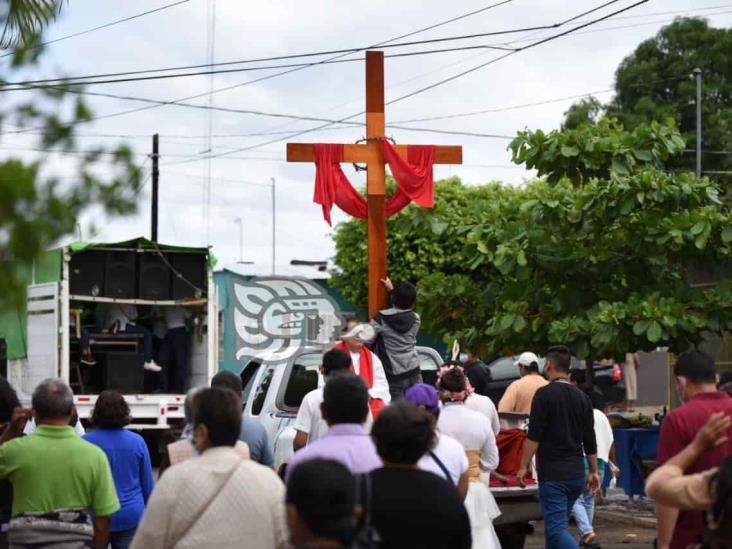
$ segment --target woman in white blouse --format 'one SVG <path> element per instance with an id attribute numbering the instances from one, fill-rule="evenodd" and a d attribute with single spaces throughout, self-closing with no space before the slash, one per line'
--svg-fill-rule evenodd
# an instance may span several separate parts
<path id="1" fill-rule="evenodd" d="M 499 457 L 495 436 L 490 424 L 481 413 L 468 409 L 465 402 L 473 390 L 460 365 L 449 364 L 442 367 L 439 372 L 437 386 L 443 406 L 438 421 L 438 430 L 458 441 L 464 448 L 469 464 L 469 486 L 465 503 L 471 522 L 473 548 L 501 548 L 493 526 L 493 520 L 501 514 L 489 487 L 490 473 L 498 467 Z"/>

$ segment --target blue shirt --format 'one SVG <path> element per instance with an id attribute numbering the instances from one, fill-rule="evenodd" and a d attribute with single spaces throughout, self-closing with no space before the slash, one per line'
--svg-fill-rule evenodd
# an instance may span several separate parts
<path id="1" fill-rule="evenodd" d="M 138 525 L 144 512 L 146 504 L 154 486 L 153 475 L 149 453 L 144 439 L 140 435 L 121 428 L 116 429 L 98 429 L 86 434 L 83 438 L 101 448 L 108 458 L 111 468 L 117 494 L 121 507 L 112 517 L 111 532 L 117 532 L 132 529 Z"/>
<path id="2" fill-rule="evenodd" d="M 259 420 L 251 417 L 242 416 L 239 439 L 248 445 L 251 459 L 263 465 L 271 467 L 274 465 L 274 457 L 269 442 L 268 436 L 265 428 Z"/>

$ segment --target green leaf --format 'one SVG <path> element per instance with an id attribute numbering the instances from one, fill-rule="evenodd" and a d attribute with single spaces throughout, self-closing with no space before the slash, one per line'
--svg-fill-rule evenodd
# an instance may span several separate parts
<path id="1" fill-rule="evenodd" d="M 690 228 L 690 233 L 695 236 L 701 234 L 704 230 L 706 226 L 706 221 L 702 220 L 693 225 L 691 229 Z"/>
<path id="2" fill-rule="evenodd" d="M 613 172 L 617 175 L 624 176 L 629 174 L 629 169 L 627 164 L 625 160 L 619 157 L 612 158 L 611 167 L 611 172 Z"/>
<path id="3" fill-rule="evenodd" d="M 727 226 L 722 230 L 721 237 L 722 242 L 727 243 L 731 242 L 732 240 L 732 227 Z"/>
<path id="4" fill-rule="evenodd" d="M 519 332 L 523 331 L 527 324 L 524 318 L 520 316 L 517 315 L 515 320 L 513 323 L 513 328 L 514 332 Z"/>
<path id="5" fill-rule="evenodd" d="M 649 341 L 653 343 L 660 341 L 662 334 L 662 327 L 658 322 L 654 320 L 655 321 L 651 321 L 647 330 L 646 335 Z"/>
<path id="6" fill-rule="evenodd" d="M 435 220 L 434 219 L 431 223 L 432 232 L 437 235 L 441 235 L 446 230 L 449 225 L 447 222 L 443 222 Z"/>
<path id="7" fill-rule="evenodd" d="M 513 325 L 516 318 L 516 315 L 508 313 L 510 314 L 505 314 L 500 318 L 499 325 L 500 330 L 508 330 Z"/>
<path id="8" fill-rule="evenodd" d="M 646 162 L 651 162 L 653 159 L 652 153 L 650 151 L 641 149 L 638 149 L 633 151 L 634 156 L 639 160 Z"/>
<path id="9" fill-rule="evenodd" d="M 561 148 L 561 152 L 562 156 L 567 157 L 574 157 L 578 156 L 579 152 L 578 148 L 574 146 L 562 145 Z"/>
<path id="10" fill-rule="evenodd" d="M 646 320 L 640 320 L 635 323 L 633 327 L 633 331 L 634 335 L 639 336 L 647 331 L 650 323 Z"/>
<path id="11" fill-rule="evenodd" d="M 522 250 L 517 254 L 516 261 L 519 266 L 526 266 L 527 264 L 527 259 L 525 254 L 523 250 Z"/>

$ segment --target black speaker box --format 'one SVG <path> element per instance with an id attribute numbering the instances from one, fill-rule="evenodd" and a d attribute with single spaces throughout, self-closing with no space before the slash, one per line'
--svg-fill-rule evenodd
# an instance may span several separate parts
<path id="1" fill-rule="evenodd" d="M 172 298 L 175 300 L 184 299 L 193 299 L 203 297 L 207 290 L 206 265 L 206 255 L 193 253 L 171 253 L 169 256 L 171 260 L 171 264 L 173 268 Z"/>
<path id="2" fill-rule="evenodd" d="M 171 297 L 171 271 L 166 260 L 160 254 L 151 252 L 141 254 L 139 260 L 139 295 L 140 299 L 153 300 L 169 300 Z"/>
<path id="3" fill-rule="evenodd" d="M 136 296 L 136 291 L 137 272 L 136 274 L 137 253 L 133 251 L 107 251 L 106 262 L 104 292 L 104 297 L 123 299 L 134 299 Z"/>
<path id="4" fill-rule="evenodd" d="M 139 353 L 125 352 L 106 352 L 106 361 L 105 374 L 106 380 L 105 389 L 116 390 L 122 393 L 132 394 L 144 392 L 144 380 L 143 355 Z"/>
<path id="5" fill-rule="evenodd" d="M 71 255 L 69 271 L 70 285 L 70 291 L 71 295 L 99 296 L 103 294 L 104 290 L 106 255 L 105 251 L 91 250 L 81 252 Z"/>

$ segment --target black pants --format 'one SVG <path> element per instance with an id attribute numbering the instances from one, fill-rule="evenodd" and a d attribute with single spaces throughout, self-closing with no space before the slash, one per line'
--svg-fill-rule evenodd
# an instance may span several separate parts
<path id="1" fill-rule="evenodd" d="M 190 336 L 184 327 L 169 329 L 162 343 L 159 353 L 159 361 L 164 370 L 162 378 L 162 390 L 170 391 L 177 394 L 183 394 L 187 391 L 188 381 L 190 374 Z"/>

